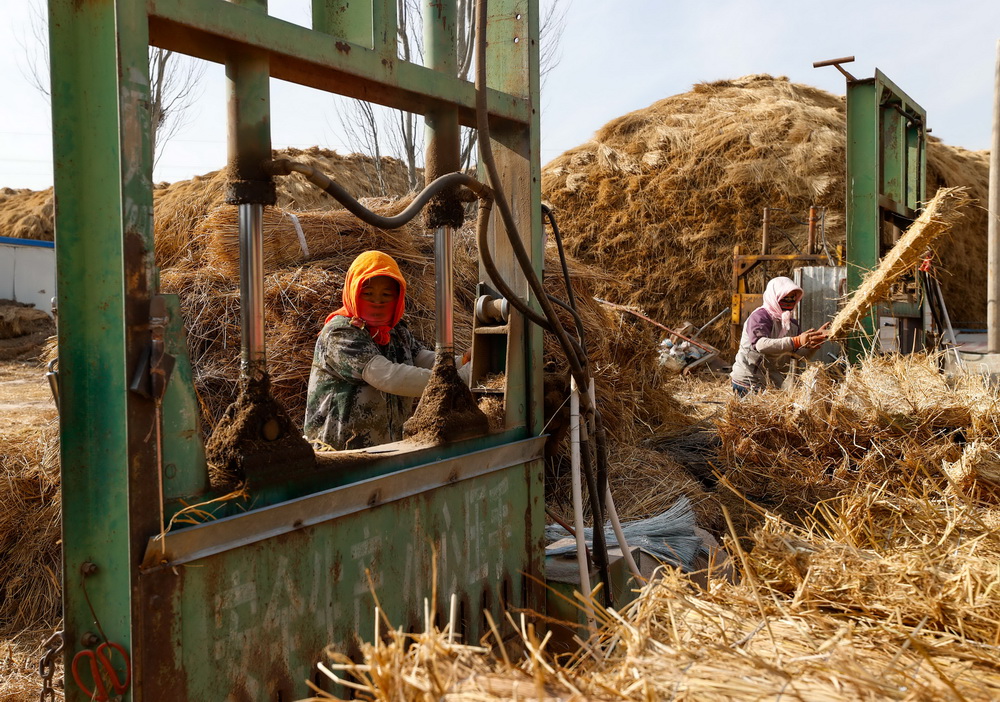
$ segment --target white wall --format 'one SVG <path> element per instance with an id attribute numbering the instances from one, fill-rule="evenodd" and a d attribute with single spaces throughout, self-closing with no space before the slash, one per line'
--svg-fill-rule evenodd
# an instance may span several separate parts
<path id="1" fill-rule="evenodd" d="M 0 299 L 9 299 L 33 305 L 51 315 L 51 300 L 56 294 L 55 248 L 0 242 Z"/>

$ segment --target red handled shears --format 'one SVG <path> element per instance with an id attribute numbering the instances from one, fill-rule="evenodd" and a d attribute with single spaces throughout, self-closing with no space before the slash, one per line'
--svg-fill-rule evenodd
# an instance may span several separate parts
<path id="1" fill-rule="evenodd" d="M 74 656 L 71 667 L 74 680 L 79 687 L 90 699 L 100 702 L 107 702 L 111 699 L 108 688 L 105 684 L 105 676 L 109 679 L 112 690 L 118 697 L 128 690 L 131 676 L 130 661 L 128 654 L 122 646 L 115 643 L 106 642 L 99 645 L 95 651 L 87 649 L 80 651 Z M 124 681 L 120 678 L 112 662 L 110 655 L 111 650 L 117 652 L 124 661 L 125 667 Z M 88 687 L 81 674 L 81 664 L 86 660 L 89 664 L 89 672 L 93 687 Z"/>

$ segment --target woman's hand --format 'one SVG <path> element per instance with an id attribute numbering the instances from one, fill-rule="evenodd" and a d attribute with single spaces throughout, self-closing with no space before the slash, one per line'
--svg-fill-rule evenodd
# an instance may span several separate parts
<path id="1" fill-rule="evenodd" d="M 829 322 L 817 329 L 809 329 L 793 338 L 796 348 L 805 348 L 814 349 L 818 348 L 827 340 L 828 336 L 826 331 L 829 326 Z"/>

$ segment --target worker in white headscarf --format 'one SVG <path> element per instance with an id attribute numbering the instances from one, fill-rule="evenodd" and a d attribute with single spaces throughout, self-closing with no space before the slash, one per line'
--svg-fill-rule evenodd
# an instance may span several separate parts
<path id="1" fill-rule="evenodd" d="M 800 333 L 800 324 L 791 314 L 803 295 L 803 290 L 787 277 L 776 277 L 769 281 L 763 295 L 762 305 L 751 313 L 744 324 L 739 349 L 730 375 L 734 391 L 740 398 L 750 392 L 759 391 L 769 387 L 782 387 L 791 361 L 800 351 L 818 348 L 827 338 L 826 330 L 829 324 L 825 324 L 819 329 L 810 329 Z"/>

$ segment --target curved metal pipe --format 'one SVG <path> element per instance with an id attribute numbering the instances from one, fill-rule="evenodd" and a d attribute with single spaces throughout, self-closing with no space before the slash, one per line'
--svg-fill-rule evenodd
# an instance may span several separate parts
<path id="1" fill-rule="evenodd" d="M 318 170 L 308 165 L 286 159 L 277 159 L 266 163 L 265 170 L 272 176 L 288 175 L 293 172 L 298 172 L 340 202 L 347 210 L 366 223 L 384 229 L 394 229 L 403 226 L 412 220 L 433 197 L 450 187 L 459 185 L 464 186 L 479 198 L 483 198 L 490 188 L 466 173 L 455 172 L 441 176 L 425 187 L 404 210 L 393 216 L 380 215 L 366 208 L 340 185 Z"/>

